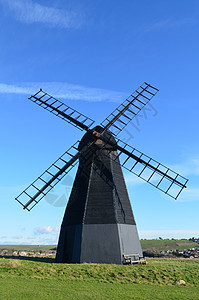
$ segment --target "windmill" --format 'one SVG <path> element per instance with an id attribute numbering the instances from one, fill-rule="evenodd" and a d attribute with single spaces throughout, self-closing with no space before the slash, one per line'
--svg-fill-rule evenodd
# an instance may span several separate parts
<path id="1" fill-rule="evenodd" d="M 158 91 L 158 89 L 145 82 L 121 104 L 99 125 L 93 127 L 94 121 L 56 99 L 41 89 L 29 98 L 30 100 L 81 130 L 86 131 L 82 139 L 74 144 L 41 175 L 15 199 L 29 212 L 67 173 L 79 162 L 78 168 L 61 227 L 56 258 L 56 262 L 81 263 L 85 262 L 122 264 L 124 255 L 135 253 L 141 258 L 143 257 L 142 251 L 132 210 L 121 167 L 123 167 L 173 198 L 176 199 L 186 185 L 188 180 L 165 166 L 119 139 L 118 135 L 127 125 L 147 104 Z"/>

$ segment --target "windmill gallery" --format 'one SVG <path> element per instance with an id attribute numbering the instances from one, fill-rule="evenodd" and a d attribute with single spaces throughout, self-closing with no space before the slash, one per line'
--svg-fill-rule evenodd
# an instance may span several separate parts
<path id="1" fill-rule="evenodd" d="M 122 171 L 123 167 L 170 196 L 176 199 L 186 185 L 188 180 L 141 152 L 116 137 L 126 126 L 147 104 L 159 90 L 145 82 L 105 119 L 100 125 L 93 127 L 94 121 L 73 109 L 41 90 L 29 98 L 30 100 L 76 127 L 86 132 L 80 142 L 78 141 L 72 146 L 40 176 L 15 199 L 29 212 L 79 161 L 78 168 L 61 227 L 56 258 L 56 262 L 79 263 L 111 263 L 120 264 L 124 263 L 124 256 L 133 253 L 143 257 L 142 251 L 131 206 Z"/>

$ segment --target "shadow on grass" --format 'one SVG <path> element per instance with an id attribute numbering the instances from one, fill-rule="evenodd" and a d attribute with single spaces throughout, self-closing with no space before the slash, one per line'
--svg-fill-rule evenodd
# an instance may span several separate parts
<path id="1" fill-rule="evenodd" d="M 55 258 L 41 257 L 36 257 L 20 256 L 4 256 L 0 255 L 0 258 L 9 259 L 15 259 L 22 260 L 31 261 L 38 262 L 51 263 L 55 263 Z"/>

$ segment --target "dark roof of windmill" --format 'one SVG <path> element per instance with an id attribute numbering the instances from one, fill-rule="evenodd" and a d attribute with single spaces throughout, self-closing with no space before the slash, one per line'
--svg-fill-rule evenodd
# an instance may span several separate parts
<path id="1" fill-rule="evenodd" d="M 93 134 L 93 131 L 100 133 L 103 131 L 103 127 L 97 125 L 90 131 L 85 134 L 81 140 L 79 144 L 79 150 L 81 150 L 81 148 L 89 142 L 95 140 L 95 138 Z M 112 146 L 107 143 L 102 142 L 102 144 L 95 144 L 91 147 L 95 148 L 98 147 L 96 148 L 112 149 L 113 151 L 117 150 L 117 148 Z M 113 136 L 110 131 L 106 131 L 101 135 L 104 137 L 108 140 L 109 140 L 116 145 L 116 142 Z"/>

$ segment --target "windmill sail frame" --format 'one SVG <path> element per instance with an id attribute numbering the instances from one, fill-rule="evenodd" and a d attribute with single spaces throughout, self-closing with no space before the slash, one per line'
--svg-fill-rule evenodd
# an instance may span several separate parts
<path id="1" fill-rule="evenodd" d="M 29 98 L 30 100 L 45 109 L 52 113 L 81 130 L 86 130 L 87 132 L 89 128 L 93 125 L 95 121 L 74 109 L 47 93 L 40 89 L 39 91 L 30 97 Z"/>
<path id="2" fill-rule="evenodd" d="M 102 126 L 99 133 L 90 128 L 94 123 L 94 121 L 63 103 L 41 89 L 29 98 L 33 102 L 61 118 L 79 129 L 89 132 L 94 139 L 84 145 L 83 149 L 79 153 L 77 142 L 71 147 L 61 156 L 41 175 L 19 195 L 16 199 L 25 209 L 30 210 L 76 165 L 79 157 L 83 157 L 83 153 L 89 148 L 92 156 L 92 146 L 99 140 L 104 142 L 103 149 L 108 144 L 113 146 L 113 143 L 103 135 L 107 130 L 111 130 L 110 134 L 114 134 L 117 146 L 114 144 L 119 152 L 118 154 L 121 166 L 128 170 L 152 185 L 175 199 L 178 197 L 181 192 L 186 186 L 188 180 L 179 174 L 136 149 L 127 144 L 116 137 L 128 124 L 147 104 L 156 94 L 160 90 L 145 82 L 132 94 L 102 122 Z M 173 189 L 174 187 L 178 186 L 178 190 Z M 172 189 L 175 195 L 171 193 Z M 166 181 L 168 185 L 164 185 Z M 28 200 L 26 203 L 24 199 Z M 148 176 L 146 175 L 148 170 Z"/>

